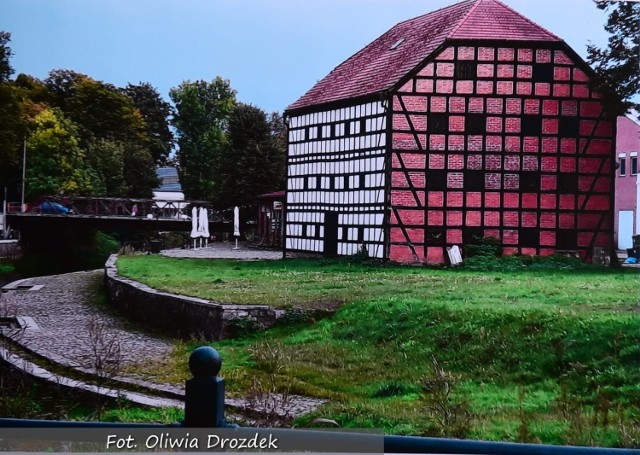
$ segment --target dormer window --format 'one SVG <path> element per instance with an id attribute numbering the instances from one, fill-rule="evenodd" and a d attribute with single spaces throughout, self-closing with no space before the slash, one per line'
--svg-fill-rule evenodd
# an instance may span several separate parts
<path id="1" fill-rule="evenodd" d="M 396 49 L 404 42 L 405 38 L 401 38 L 392 45 L 389 49 L 390 50 L 394 50 Z"/>

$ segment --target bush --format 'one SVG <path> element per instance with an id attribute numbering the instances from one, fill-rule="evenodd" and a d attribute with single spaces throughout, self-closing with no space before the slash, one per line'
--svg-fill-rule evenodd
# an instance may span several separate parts
<path id="1" fill-rule="evenodd" d="M 250 336 L 255 334 L 263 330 L 263 326 L 255 320 L 249 317 L 243 316 L 232 319 L 229 321 L 227 329 L 229 335 L 233 338 L 241 338 Z"/>
<path id="2" fill-rule="evenodd" d="M 526 257 L 522 256 L 510 256 L 500 257 L 479 255 L 464 260 L 462 267 L 467 270 L 494 271 L 498 271 L 509 272 L 522 270 L 526 268 Z"/>
<path id="3" fill-rule="evenodd" d="M 184 232 L 164 232 L 160 234 L 160 239 L 162 240 L 164 249 L 169 249 L 182 248 L 185 244 L 189 244 L 189 241 L 186 241 Z"/>
<path id="4" fill-rule="evenodd" d="M 493 257 L 502 255 L 502 244 L 501 240 L 495 237 L 482 237 L 474 235 L 470 244 L 469 244 L 464 247 L 464 251 L 467 258 L 478 256 L 482 256 Z"/>
<path id="5" fill-rule="evenodd" d="M 497 257 L 491 256 L 478 255 L 467 259 L 463 262 L 462 267 L 467 270 L 512 272 L 526 269 L 533 270 L 580 270 L 597 268 L 602 270 L 604 266 L 598 266 L 587 263 L 578 258 L 559 255 L 543 256 L 528 256 L 518 255 Z"/>

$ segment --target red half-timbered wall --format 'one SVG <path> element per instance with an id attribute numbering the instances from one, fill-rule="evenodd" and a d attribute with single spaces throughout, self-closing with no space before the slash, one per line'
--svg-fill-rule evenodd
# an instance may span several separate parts
<path id="1" fill-rule="evenodd" d="M 473 235 L 501 238 L 505 253 L 547 255 L 562 250 L 574 250 L 588 260 L 595 246 L 610 248 L 612 236 L 612 174 L 614 125 L 604 117 L 598 94 L 591 91 L 585 67 L 574 60 L 562 43 L 499 43 L 460 42 L 445 48 L 420 68 L 391 96 L 390 169 L 389 258 L 403 262 L 441 263 L 446 256 L 446 247 L 467 244 Z"/>

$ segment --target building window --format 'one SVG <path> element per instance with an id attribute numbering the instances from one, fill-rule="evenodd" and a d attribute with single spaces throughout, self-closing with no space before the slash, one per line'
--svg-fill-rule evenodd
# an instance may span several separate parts
<path id="1" fill-rule="evenodd" d="M 625 176 L 626 174 L 626 158 L 624 157 L 620 157 L 619 160 L 619 175 L 621 176 Z"/>
<path id="2" fill-rule="evenodd" d="M 637 173 L 637 156 L 631 156 L 630 161 L 631 159 L 631 175 L 636 175 Z"/>
<path id="3" fill-rule="evenodd" d="M 580 136 L 580 132 L 579 121 L 577 117 L 563 117 L 559 119 L 559 135 L 562 137 L 573 138 L 577 138 Z"/>
<path id="4" fill-rule="evenodd" d="M 537 64 L 533 66 L 533 78 L 535 82 L 554 82 L 554 68 L 553 64 L 549 63 L 544 63 L 542 64 Z"/>
<path id="5" fill-rule="evenodd" d="M 430 133 L 441 134 L 445 134 L 448 130 L 448 115 L 439 113 L 432 113 L 428 118 L 428 129 Z"/>
<path id="6" fill-rule="evenodd" d="M 426 189 L 431 190 L 441 191 L 446 189 L 447 185 L 447 176 L 445 172 L 441 170 L 428 170 L 426 173 Z"/>
<path id="7" fill-rule="evenodd" d="M 486 116 L 482 114 L 468 114 L 466 117 L 466 127 L 465 132 L 469 135 L 480 135 L 486 133 Z"/>
<path id="8" fill-rule="evenodd" d="M 477 66 L 474 62 L 460 61 L 456 63 L 455 71 L 457 79 L 475 79 L 477 74 Z"/>
<path id="9" fill-rule="evenodd" d="M 526 136 L 537 136 L 541 135 L 542 131 L 542 119 L 540 116 L 532 115 L 523 117 L 521 126 L 522 134 Z"/>
<path id="10" fill-rule="evenodd" d="M 574 174 L 570 174 L 568 175 L 563 175 L 558 181 L 558 188 L 559 192 L 564 193 L 569 193 L 574 194 L 578 192 L 578 176 Z"/>
<path id="11" fill-rule="evenodd" d="M 445 230 L 442 228 L 427 228 L 425 232 L 425 242 L 427 246 L 442 245 L 446 244 Z"/>

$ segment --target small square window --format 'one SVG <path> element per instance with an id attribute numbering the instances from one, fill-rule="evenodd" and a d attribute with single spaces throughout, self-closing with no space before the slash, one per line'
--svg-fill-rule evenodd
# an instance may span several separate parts
<path id="1" fill-rule="evenodd" d="M 533 66 L 533 79 L 537 82 L 553 82 L 554 76 L 554 69 L 553 64 L 549 63 L 545 63 L 541 64 L 537 64 Z"/>
<path id="2" fill-rule="evenodd" d="M 519 231 L 519 243 L 521 247 L 535 247 L 539 246 L 539 229 L 535 228 L 521 228 Z"/>
<path id="3" fill-rule="evenodd" d="M 539 172 L 535 171 L 531 172 L 526 171 L 520 173 L 520 180 L 519 178 L 520 185 L 520 189 L 524 192 L 539 192 L 540 190 L 541 176 Z"/>
<path id="4" fill-rule="evenodd" d="M 448 115 L 444 114 L 436 113 L 431 113 L 428 118 L 428 131 L 431 133 L 440 134 L 448 132 L 449 122 Z"/>
<path id="5" fill-rule="evenodd" d="M 465 132 L 469 135 L 477 135 L 486 133 L 486 116 L 481 114 L 470 114 L 466 116 L 466 127 Z"/>
<path id="6" fill-rule="evenodd" d="M 563 174 L 558 180 L 558 188 L 559 192 L 564 193 L 568 193 L 573 194 L 577 193 L 578 189 L 578 176 L 574 174 Z"/>
<path id="7" fill-rule="evenodd" d="M 484 229 L 480 227 L 465 227 L 463 230 L 463 244 L 475 244 L 481 241 L 484 237 Z"/>
<path id="8" fill-rule="evenodd" d="M 439 245 L 443 245 L 446 243 L 445 230 L 441 228 L 427 228 L 425 234 L 425 242 L 427 246 Z"/>
<path id="9" fill-rule="evenodd" d="M 445 171 L 439 170 L 430 170 L 426 172 L 426 188 L 430 190 L 445 190 L 447 182 L 447 176 Z"/>
<path id="10" fill-rule="evenodd" d="M 456 64 L 455 73 L 457 79 L 461 79 L 470 80 L 476 78 L 477 66 L 475 63 L 466 61 L 457 61 Z"/>
<path id="11" fill-rule="evenodd" d="M 464 184 L 464 189 L 468 191 L 484 191 L 485 187 L 485 176 L 483 171 L 478 171 L 472 170 L 465 173 Z"/>
<path id="12" fill-rule="evenodd" d="M 562 117 L 559 121 L 559 136 L 567 138 L 575 138 L 579 137 L 579 122 L 578 118 L 574 117 Z"/>
<path id="13" fill-rule="evenodd" d="M 577 231 L 565 229 L 561 229 L 556 232 L 556 249 L 577 249 Z"/>
<path id="14" fill-rule="evenodd" d="M 539 116 L 531 116 L 527 115 L 522 118 L 521 127 L 522 134 L 525 136 L 539 136 L 542 131 L 542 118 Z"/>

